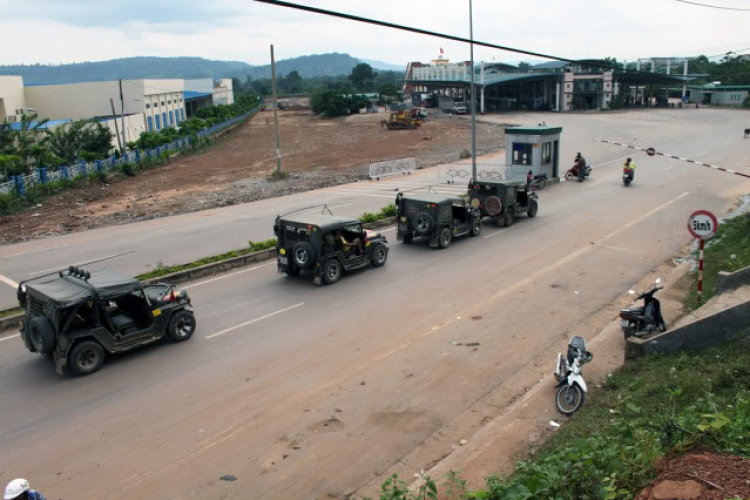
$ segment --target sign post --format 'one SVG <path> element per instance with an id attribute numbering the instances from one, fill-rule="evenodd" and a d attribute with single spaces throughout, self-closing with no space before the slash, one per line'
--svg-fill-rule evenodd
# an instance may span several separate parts
<path id="1" fill-rule="evenodd" d="M 704 210 L 698 210 L 690 215 L 688 222 L 688 229 L 692 236 L 699 240 L 699 271 L 698 282 L 697 299 L 699 306 L 702 302 L 702 290 L 704 258 L 704 249 L 705 241 L 713 237 L 717 233 L 719 226 L 718 219 L 711 212 Z"/>

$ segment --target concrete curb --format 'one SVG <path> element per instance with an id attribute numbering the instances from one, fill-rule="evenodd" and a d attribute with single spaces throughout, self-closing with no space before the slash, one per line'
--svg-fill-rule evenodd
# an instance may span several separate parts
<path id="1" fill-rule="evenodd" d="M 716 294 L 719 295 L 729 290 L 733 290 L 747 284 L 750 284 L 750 266 L 749 266 L 734 272 L 730 272 L 720 271 L 718 274 L 718 278 L 716 286 Z"/>
<path id="2" fill-rule="evenodd" d="M 237 257 L 234 257 L 220 261 L 189 269 L 154 278 L 143 280 L 145 284 L 162 283 L 177 284 L 216 274 L 247 265 L 270 259 L 276 256 L 276 248 L 264 250 Z"/>
<path id="3" fill-rule="evenodd" d="M 19 315 L 10 316 L 0 319 L 0 332 L 4 331 L 18 328 L 20 322 L 23 317 L 23 314 L 17 314 Z"/>

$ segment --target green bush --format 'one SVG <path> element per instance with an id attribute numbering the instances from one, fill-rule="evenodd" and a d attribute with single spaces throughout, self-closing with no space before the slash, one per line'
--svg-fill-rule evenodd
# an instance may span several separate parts
<path id="1" fill-rule="evenodd" d="M 125 163 L 121 164 L 120 168 L 123 174 L 127 176 L 135 176 L 140 170 L 138 164 L 134 163 Z"/>
<path id="2" fill-rule="evenodd" d="M 254 252 L 275 248 L 277 244 L 277 240 L 274 238 L 263 241 L 257 242 L 249 241 L 249 246 L 251 251 Z"/>
<path id="3" fill-rule="evenodd" d="M 747 107 L 750 108 L 750 95 L 748 95 L 743 102 L 743 107 Z"/>
<path id="4" fill-rule="evenodd" d="M 389 204 L 381 209 L 378 213 L 372 213 L 366 212 L 359 218 L 360 222 L 365 223 L 372 223 L 391 217 L 395 217 L 397 214 L 397 210 L 395 204 Z"/>

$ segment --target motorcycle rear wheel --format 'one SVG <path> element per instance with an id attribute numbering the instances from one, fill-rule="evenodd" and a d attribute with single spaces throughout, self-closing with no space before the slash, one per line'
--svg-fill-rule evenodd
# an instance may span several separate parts
<path id="1" fill-rule="evenodd" d="M 565 385 L 561 386 L 557 393 L 555 400 L 556 406 L 559 412 L 565 415 L 571 415 L 577 411 L 583 404 L 585 399 L 585 393 L 577 384 L 569 385 Z"/>

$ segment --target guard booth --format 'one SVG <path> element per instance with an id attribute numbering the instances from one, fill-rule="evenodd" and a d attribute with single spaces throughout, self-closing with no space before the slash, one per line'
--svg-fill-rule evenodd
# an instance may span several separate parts
<path id="1" fill-rule="evenodd" d="M 559 182 L 559 176 L 560 136 L 562 132 L 562 127 L 532 126 L 528 127 L 516 127 L 506 128 L 507 152 L 507 165 L 512 167 L 513 177 L 518 179 L 522 170 L 524 179 L 530 169 L 535 176 L 542 173 L 547 174 L 548 182 Z"/>

